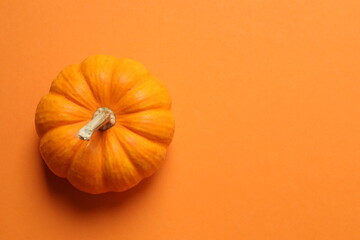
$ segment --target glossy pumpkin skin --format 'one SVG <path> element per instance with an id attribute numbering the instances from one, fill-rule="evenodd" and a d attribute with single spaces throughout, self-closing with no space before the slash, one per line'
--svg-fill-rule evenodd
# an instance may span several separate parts
<path id="1" fill-rule="evenodd" d="M 168 146 L 172 139 L 174 131 L 174 120 L 170 111 L 171 101 L 168 91 L 160 81 L 150 74 L 144 66 L 138 62 L 128 59 L 118 59 L 111 56 L 101 55 L 89 56 L 83 63 L 72 65 L 64 69 L 52 83 L 49 93 L 42 98 L 37 108 L 35 121 L 37 132 L 40 138 L 40 152 L 48 167 L 59 177 L 67 178 L 71 184 L 80 190 L 95 194 L 113 191 L 117 192 L 124 191 L 134 186 L 144 178 L 151 176 L 159 167 L 165 157 Z M 95 111 L 101 107 L 108 107 L 115 113 L 116 121 L 115 126 L 103 131 L 96 131 L 88 142 L 78 138 L 78 131 L 91 120 Z"/>

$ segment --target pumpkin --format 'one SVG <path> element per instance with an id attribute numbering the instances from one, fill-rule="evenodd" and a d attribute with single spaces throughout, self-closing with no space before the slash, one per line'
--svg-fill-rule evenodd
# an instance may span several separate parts
<path id="1" fill-rule="evenodd" d="M 85 192 L 96 194 L 112 191 L 121 192 L 133 187 L 143 179 L 154 174 L 165 158 L 166 152 L 174 134 L 174 120 L 170 111 L 171 105 L 171 100 L 168 92 L 164 85 L 156 78 L 139 62 L 129 59 L 120 59 L 105 55 L 95 55 L 87 58 L 81 63 L 68 66 L 53 80 L 49 93 L 42 98 L 37 107 L 35 121 L 36 129 L 40 139 L 40 152 L 46 164 L 53 173 L 62 178 L 67 178 L 70 183 L 78 189 Z"/>

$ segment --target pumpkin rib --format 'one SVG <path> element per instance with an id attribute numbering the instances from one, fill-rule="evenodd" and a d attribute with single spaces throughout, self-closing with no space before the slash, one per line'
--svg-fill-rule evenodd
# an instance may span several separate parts
<path id="1" fill-rule="evenodd" d="M 95 188 L 94 189 L 92 185 L 89 189 L 87 178 L 80 178 L 83 179 L 79 182 L 77 178 L 71 177 L 76 175 L 77 174 L 73 175 L 71 171 L 73 171 L 73 173 L 77 173 L 74 170 L 74 166 L 80 162 L 81 161 L 90 161 L 87 159 L 85 159 L 85 157 L 91 149 L 88 149 L 93 146 L 89 146 L 93 143 L 89 141 L 88 142 L 84 142 L 82 146 L 84 146 L 82 150 L 83 151 L 78 151 L 74 155 L 73 160 L 70 165 L 67 172 L 67 178 L 71 184 L 81 191 L 85 191 L 93 194 L 97 194 L 102 193 L 104 192 L 103 171 L 103 163 L 102 165 L 103 160 L 101 160 L 100 168 L 96 171 L 101 173 L 101 177 L 97 179 L 101 179 L 101 183 Z M 101 136 L 99 136 L 97 141 L 100 141 Z M 100 132 L 96 132 L 96 134 L 101 134 Z M 100 145 L 101 145 L 101 141 L 100 144 L 98 143 Z M 98 151 L 95 152 L 98 153 Z M 101 147 L 100 150 L 102 149 Z"/>
<path id="2" fill-rule="evenodd" d="M 95 94 L 94 91 L 89 83 L 89 81 L 87 77 L 87 75 L 86 77 L 82 71 L 80 71 L 80 72 L 84 78 L 86 83 L 88 86 L 92 95 L 92 96 L 99 105 L 99 106 L 101 105 L 99 100 L 97 99 Z"/>
<path id="3" fill-rule="evenodd" d="M 89 109 L 85 107 L 84 107 L 80 104 L 79 104 L 76 102 L 70 99 L 64 95 L 57 92 L 50 91 L 47 95 L 44 96 L 51 95 L 55 95 L 61 97 L 74 104 L 86 111 L 90 113 L 93 112 L 93 109 Z"/>
<path id="4" fill-rule="evenodd" d="M 118 186 L 106 185 L 106 190 L 104 191 L 113 191 L 117 192 L 120 191 L 124 191 L 134 186 L 140 182 L 142 178 L 141 174 L 139 172 L 132 162 L 130 160 L 122 144 L 119 140 L 114 132 L 112 132 L 108 131 L 104 137 L 104 141 L 103 141 L 105 152 L 103 153 L 107 156 L 114 154 L 113 153 L 109 151 L 113 148 L 107 148 L 107 144 L 111 144 L 111 143 L 109 139 L 110 138 L 109 134 L 112 134 L 114 136 L 117 143 L 117 147 L 120 148 L 124 155 L 123 155 L 121 159 L 117 159 L 117 163 L 126 161 L 126 165 L 130 166 L 132 171 L 133 171 L 132 176 L 132 178 L 130 178 L 126 177 L 127 173 L 126 175 L 122 170 L 122 173 L 121 180 L 123 184 L 118 184 Z M 108 178 L 108 176 L 113 176 L 113 174 L 107 170 L 109 170 L 110 160 L 114 160 L 107 157 L 103 159 L 103 175 L 102 175 L 104 183 L 108 183 L 108 179 L 114 180 L 112 177 Z M 119 167 L 122 168 L 123 166 Z"/>
<path id="5" fill-rule="evenodd" d="M 101 162 L 102 175 L 101 176 L 103 184 L 103 192 L 107 192 L 112 191 L 110 187 L 106 184 L 105 184 L 107 179 L 106 178 L 107 172 L 106 163 L 107 159 L 104 157 Z M 103 155 L 107 154 L 106 153 L 105 142 L 105 138 L 102 142 L 102 147 L 104 151 L 104 154 Z"/>
<path id="6" fill-rule="evenodd" d="M 116 113 L 117 118 L 118 116 L 120 117 L 124 115 L 127 115 L 139 113 L 150 110 L 170 110 L 170 108 L 166 107 L 160 107 L 156 106 L 154 107 L 150 107 L 145 109 L 135 110 L 123 112 L 120 112 Z"/>
<path id="7" fill-rule="evenodd" d="M 162 108 L 170 110 L 171 106 L 171 99 L 168 91 L 164 85 L 156 78 L 149 73 L 144 79 L 139 80 L 132 88 L 128 90 L 117 104 L 115 109 L 113 109 L 116 114 L 127 114 L 155 108 Z"/>
<path id="8" fill-rule="evenodd" d="M 138 113 L 143 111 L 160 109 L 165 110 L 170 110 L 171 106 L 171 102 L 169 107 L 167 106 L 152 106 L 141 109 L 128 110 L 120 109 L 114 112 L 118 115 L 124 115 Z M 136 105 L 138 104 L 133 104 Z"/>
<path id="9" fill-rule="evenodd" d="M 122 124 L 121 126 L 129 131 L 130 131 L 135 134 L 148 140 L 154 142 L 158 143 L 160 145 L 164 145 L 162 146 L 167 147 L 168 145 L 168 144 L 162 141 L 158 141 L 158 139 L 149 138 L 149 137 L 142 133 L 140 133 L 140 132 L 130 128 Z"/>
<path id="10" fill-rule="evenodd" d="M 86 144 L 85 142 L 81 141 L 80 140 L 79 144 L 76 145 L 74 149 L 74 152 L 72 156 L 72 160 L 70 164 L 67 169 L 66 174 L 65 178 L 66 176 L 67 178 L 69 171 L 69 170 L 73 164 L 75 156 L 79 151 L 79 150 L 81 147 L 81 146 Z"/>
<path id="11" fill-rule="evenodd" d="M 77 100 L 73 99 L 70 98 L 62 94 L 55 91 L 50 91 L 50 93 L 56 95 L 61 96 L 73 103 L 79 106 L 80 108 L 81 106 L 84 110 L 88 110 L 89 112 L 93 112 L 94 110 L 95 109 L 90 109 L 92 108 L 86 106 Z"/>
<path id="12" fill-rule="evenodd" d="M 83 190 L 81 189 L 77 186 L 77 185 L 72 182 L 70 177 L 70 173 L 73 168 L 74 164 L 75 166 L 76 161 L 80 161 L 82 159 L 76 156 L 83 153 L 80 151 L 76 151 L 73 156 L 72 160 L 69 167 L 68 167 L 66 175 L 67 180 L 76 188 L 80 190 Z M 85 146 L 84 146 L 82 150 L 85 151 L 88 145 L 88 143 L 83 143 L 87 145 Z M 81 145 L 82 146 L 80 143 L 79 147 L 79 149 Z"/>
<path id="13" fill-rule="evenodd" d="M 94 109 L 98 108 L 98 103 L 94 97 L 92 92 L 85 79 L 80 69 L 80 64 L 75 64 L 67 67 L 62 71 L 59 74 L 56 78 L 52 83 L 50 89 L 50 93 L 56 93 L 65 97 L 71 101 L 91 111 L 94 111 Z M 90 97 L 84 97 L 84 95 L 88 95 L 89 93 Z M 85 84 L 86 86 L 85 88 L 80 85 Z"/>
<path id="14" fill-rule="evenodd" d="M 125 133 L 119 134 L 119 131 L 122 129 L 129 132 L 134 135 L 140 139 L 145 139 L 146 142 L 159 146 L 161 148 L 165 149 L 165 153 L 166 151 L 166 146 L 162 144 L 155 142 L 152 141 L 139 135 L 128 129 L 122 126 L 117 126 L 116 129 L 116 136 L 121 144 L 122 144 L 123 148 L 127 154 L 127 155 L 134 166 L 137 169 L 141 176 L 145 178 L 150 176 L 156 172 L 156 171 L 160 166 L 161 160 L 159 163 L 155 163 L 155 164 L 147 159 L 144 161 L 150 164 L 148 165 L 151 166 L 151 169 L 141 169 L 137 162 L 136 164 L 136 159 L 138 162 L 141 158 L 132 157 L 133 154 L 139 154 L 140 150 L 141 149 L 131 149 L 137 151 L 132 151 L 128 149 L 128 146 L 123 145 L 125 144 L 123 143 L 127 141 L 126 137 L 122 140 L 120 136 L 124 137 L 124 136 L 128 135 Z M 135 145 L 139 147 L 142 145 Z M 144 157 L 146 157 L 145 154 Z M 129 146 L 131 145 L 130 143 Z"/>
<path id="15" fill-rule="evenodd" d="M 80 122 L 85 121 L 92 116 L 92 112 L 87 109 L 83 108 L 69 100 L 62 95 L 54 93 L 49 93 L 43 97 L 37 107 L 35 118 L 36 129 L 39 136 L 43 136 L 45 132 L 55 128 L 59 126 L 63 126 L 68 124 L 72 124 Z"/>
<path id="16" fill-rule="evenodd" d="M 59 126 L 58 126 L 51 128 L 47 129 L 46 131 L 40 132 L 40 130 L 37 130 L 37 132 L 41 138 L 42 137 L 48 132 L 56 129 L 62 127 L 69 125 L 78 124 L 83 122 L 85 126 L 85 124 L 88 122 L 86 121 L 77 120 L 75 121 L 69 122 L 65 122 L 59 123 Z"/>
<path id="17" fill-rule="evenodd" d="M 141 172 L 139 170 L 136 166 L 131 160 L 128 156 L 129 156 L 129 152 L 128 151 L 122 142 L 120 138 L 119 140 L 118 133 L 117 135 L 116 131 L 114 131 L 114 134 L 119 144 L 126 154 L 127 157 L 129 162 L 134 169 L 140 177 L 141 176 L 142 176 Z"/>
<path id="18" fill-rule="evenodd" d="M 102 174 L 101 176 L 103 184 L 103 188 L 104 187 L 106 188 L 102 190 L 105 192 L 111 191 L 107 185 L 104 185 L 104 184 L 106 181 L 106 163 L 107 159 L 104 157 L 101 161 L 101 170 Z M 108 131 L 104 132 L 104 137 L 101 142 L 101 146 L 103 152 L 104 151 L 102 155 L 105 156 L 106 152 L 106 144 L 107 132 Z"/>
<path id="19" fill-rule="evenodd" d="M 118 133 L 115 132 L 115 135 L 118 141 L 126 154 L 128 158 L 129 162 L 133 167 L 139 175 L 140 176 L 144 177 L 143 173 L 142 172 L 136 165 L 129 156 L 130 154 L 128 150 L 120 138 L 119 139 Z"/>
<path id="20" fill-rule="evenodd" d="M 117 102 L 121 102 L 126 95 L 130 93 L 129 92 L 138 84 L 140 84 L 140 83 L 134 80 L 134 81 L 133 85 L 129 86 L 129 88 L 124 91 L 121 92 L 124 92 L 120 95 L 121 96 L 117 98 Z M 146 73 L 143 77 L 151 76 L 151 74 L 150 73 Z M 121 110 L 117 110 L 116 112 L 120 111 Z M 136 79 L 139 81 L 142 81 L 138 79 Z"/>
<path id="21" fill-rule="evenodd" d="M 113 71 L 114 66 L 119 62 L 119 59 L 111 56 L 105 55 L 98 55 L 94 56 L 91 56 L 87 58 L 80 64 L 80 68 L 81 72 L 89 87 L 96 101 L 102 106 L 111 108 L 111 106 L 107 106 L 112 101 L 108 98 L 105 97 L 110 94 L 110 90 L 109 86 L 111 82 Z M 103 67 L 107 64 L 103 65 L 106 61 L 109 66 L 111 67 Z M 98 78 L 104 78 L 106 82 L 104 82 Z M 108 70 L 107 75 L 103 76 L 106 70 Z M 86 73 L 93 75 L 91 78 Z M 98 76 L 99 72 L 101 76 Z M 89 65 L 91 67 L 89 70 Z"/>
<path id="22" fill-rule="evenodd" d="M 68 180 L 69 173 L 73 166 L 75 162 L 76 161 L 77 161 L 80 159 L 75 157 L 77 156 L 75 155 L 80 154 L 80 153 L 81 152 L 77 151 L 73 154 L 73 156 L 72 160 L 67 170 L 66 177 Z M 86 143 L 87 145 L 87 142 L 84 142 L 84 144 Z M 80 143 L 79 147 L 79 149 L 81 145 Z M 84 150 L 86 147 L 85 145 Z"/>
<path id="23" fill-rule="evenodd" d="M 58 126 L 53 128 L 46 131 L 45 132 L 43 136 L 49 132 L 57 129 L 63 127 L 75 125 L 79 124 L 80 126 L 80 123 L 84 124 L 84 125 L 88 122 L 85 120 L 81 121 L 80 121 L 69 123 L 68 123 L 61 125 Z"/>
<path id="24" fill-rule="evenodd" d="M 113 93 L 114 89 L 113 91 L 113 87 L 115 84 L 113 83 L 114 75 L 116 74 L 115 71 L 112 71 L 111 79 L 110 84 L 110 90 L 111 88 L 110 93 L 112 98 Z M 117 98 L 118 100 L 116 101 L 121 101 L 121 100 L 123 97 L 129 90 L 125 90 L 127 91 L 119 91 L 118 94 L 120 94 L 120 98 L 118 95 Z M 116 112 L 115 109 L 112 109 L 112 112 L 113 110 L 116 116 Z"/>
<path id="25" fill-rule="evenodd" d="M 127 92 L 135 86 L 139 80 L 150 75 L 149 71 L 148 71 L 144 65 L 134 60 L 126 58 L 120 58 L 122 59 L 118 59 L 117 65 L 115 65 L 112 73 L 111 80 L 111 87 L 112 91 L 109 93 L 113 94 L 113 90 L 114 92 L 117 87 L 112 87 L 117 85 L 116 82 L 121 80 L 121 78 L 128 78 L 132 79 L 130 80 L 131 84 L 129 86 L 128 85 L 126 90 L 122 89 L 122 91 L 117 91 L 116 93 L 120 95 L 116 97 L 115 101 L 120 102 L 122 99 L 127 93 Z M 119 76 L 115 77 L 119 73 L 117 68 L 123 65 L 127 65 L 127 68 L 123 67 L 121 74 Z M 126 84 L 126 80 L 125 83 L 123 82 L 119 85 L 123 85 Z"/>
<path id="26" fill-rule="evenodd" d="M 42 149 L 43 149 L 43 144 L 45 144 L 43 141 L 51 134 L 60 130 L 60 129 L 71 128 L 75 125 L 80 125 L 80 123 L 75 123 L 73 124 L 69 124 L 57 127 L 46 132 L 40 140 L 40 152 L 42 157 L 46 160 L 45 162 L 49 169 L 51 169 L 57 176 L 62 177 L 66 177 L 67 175 L 68 170 L 71 164 L 73 158 L 75 154 L 76 153 L 83 142 L 82 141 L 78 141 L 74 146 L 72 149 L 73 153 L 69 158 L 70 160 L 69 159 L 70 164 L 68 165 L 66 170 L 63 171 L 67 173 L 65 174 L 58 174 L 58 172 L 54 171 L 51 166 L 54 159 L 52 159 L 52 161 L 49 161 L 49 158 L 45 158 L 44 155 L 45 154 Z M 62 146 L 59 146 L 59 144 L 56 144 L 56 148 L 55 148 L 49 153 L 53 154 L 58 151 L 61 151 Z M 57 139 L 59 136 L 60 135 L 56 135 Z M 65 140 L 64 142 L 60 142 L 63 143 L 67 143 Z"/>

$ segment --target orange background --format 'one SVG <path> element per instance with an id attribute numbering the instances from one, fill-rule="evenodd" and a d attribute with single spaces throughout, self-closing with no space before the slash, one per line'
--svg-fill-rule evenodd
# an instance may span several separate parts
<path id="1" fill-rule="evenodd" d="M 0 239 L 145 239 L 164 240 L 203 239 L 290 240 L 294 239 L 360 240 L 360 0 L 303 0 L 247 0 L 117 1 L 103 0 L 99 1 L 41 0 L 34 1 L 2 0 L 0 4 L 0 108 L 2 112 L 0 123 Z M 176 132 L 166 161 L 158 173 L 130 191 L 93 196 L 77 191 L 65 180 L 57 178 L 45 167 L 38 153 L 38 141 L 34 126 L 35 109 L 40 97 L 47 92 L 53 79 L 64 66 L 81 61 L 89 55 L 99 53 L 132 58 L 142 62 L 169 87 L 173 100 L 173 110 L 176 120 Z"/>

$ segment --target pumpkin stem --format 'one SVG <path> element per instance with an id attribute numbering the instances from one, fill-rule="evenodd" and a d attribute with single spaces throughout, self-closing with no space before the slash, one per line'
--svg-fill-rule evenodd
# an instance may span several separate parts
<path id="1" fill-rule="evenodd" d="M 91 137 L 96 130 L 106 130 L 114 125 L 115 125 L 116 120 L 115 115 L 111 109 L 105 107 L 101 107 L 96 110 L 96 111 L 93 116 L 92 120 L 82 128 L 80 130 L 78 133 L 78 137 L 82 140 L 89 141 Z"/>

